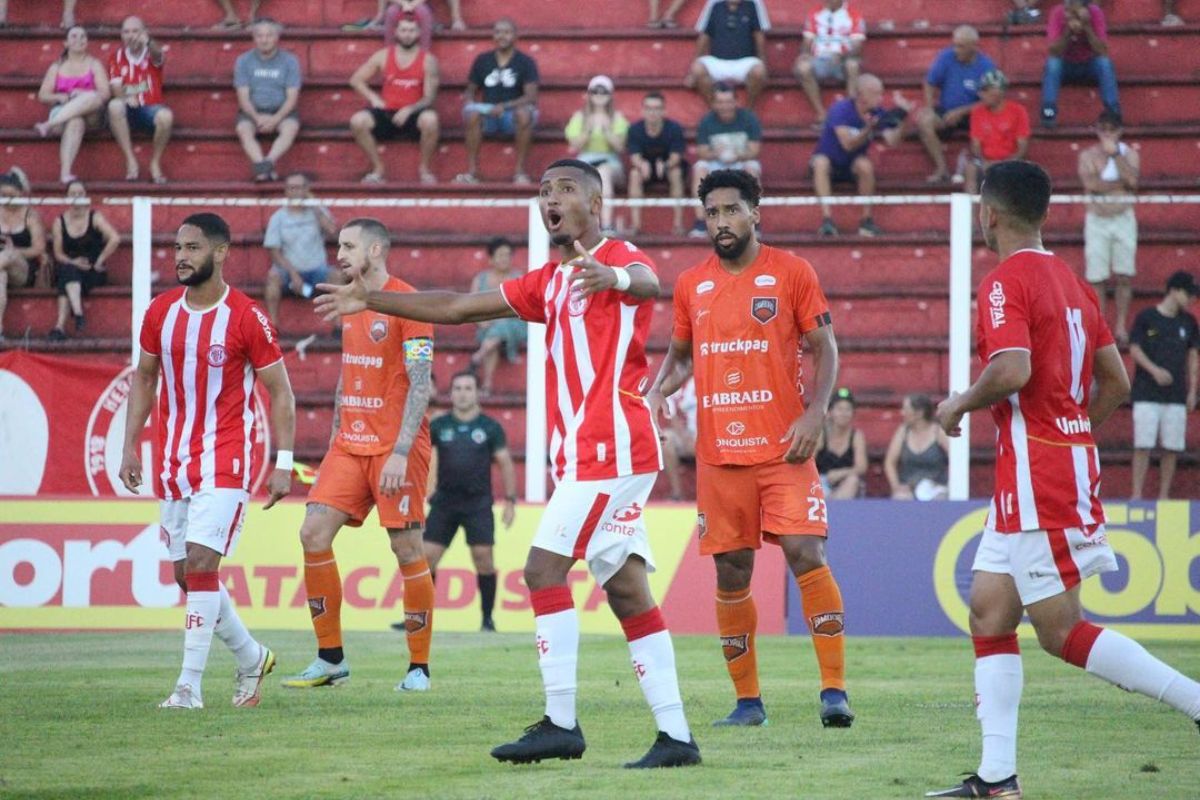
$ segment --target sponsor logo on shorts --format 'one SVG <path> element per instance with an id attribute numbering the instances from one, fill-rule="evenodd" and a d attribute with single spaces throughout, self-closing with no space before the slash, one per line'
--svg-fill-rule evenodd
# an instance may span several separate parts
<path id="1" fill-rule="evenodd" d="M 620 522 L 631 522 L 636 520 L 642 515 L 642 507 L 636 503 L 631 504 L 617 509 L 612 516 L 613 520 Z"/>
<path id="2" fill-rule="evenodd" d="M 413 634 L 427 628 L 429 611 L 416 611 L 414 612 L 405 612 L 404 617 L 405 630 L 407 634 Z"/>
<path id="3" fill-rule="evenodd" d="M 207 349 L 206 360 L 210 366 L 216 368 L 222 367 L 228 360 L 228 350 L 221 344 L 213 344 Z"/>
<path id="4" fill-rule="evenodd" d="M 703 511 L 697 514 L 697 522 L 696 526 L 698 538 L 702 538 L 707 534 L 706 515 Z"/>
<path id="5" fill-rule="evenodd" d="M 840 612 L 827 612 L 809 617 L 810 627 L 813 634 L 830 637 L 840 635 L 844 629 L 844 613 Z"/>
<path id="6" fill-rule="evenodd" d="M 755 278 L 754 284 L 758 287 L 768 287 L 776 285 L 777 282 L 775 277 L 771 275 L 760 275 Z"/>
<path id="7" fill-rule="evenodd" d="M 1094 547 L 1107 545 L 1107 538 L 1106 534 L 1100 533 L 1100 534 L 1089 537 L 1082 542 L 1077 543 L 1073 546 L 1076 551 L 1080 551 Z"/>
<path id="8" fill-rule="evenodd" d="M 1006 302 L 1006 298 L 1003 286 L 999 281 L 994 281 L 991 291 L 988 295 L 990 307 L 990 314 L 991 324 L 994 329 L 1001 327 L 1005 322 L 1005 315 L 1004 306 Z"/>
<path id="9" fill-rule="evenodd" d="M 748 340 L 738 340 L 711 342 L 700 342 L 699 351 L 701 356 L 725 354 L 743 354 L 755 352 L 767 353 L 769 348 L 769 341 L 760 339 Z"/>
<path id="10" fill-rule="evenodd" d="M 698 284 L 696 288 L 696 294 L 699 295 L 712 291 L 715 287 L 715 283 L 709 279 Z"/>
<path id="11" fill-rule="evenodd" d="M 745 655 L 748 651 L 748 634 L 740 634 L 731 636 L 721 636 L 720 640 L 726 662 L 732 662 Z"/>
<path id="12" fill-rule="evenodd" d="M 762 324 L 766 324 L 776 317 L 778 312 L 778 300 L 774 297 L 757 297 L 752 298 L 751 311 L 751 316 L 757 321 Z"/>
<path id="13" fill-rule="evenodd" d="M 376 343 L 380 343 L 388 336 L 389 325 L 387 321 L 383 319 L 376 319 L 371 322 L 369 329 L 369 337 Z"/>
<path id="14" fill-rule="evenodd" d="M 314 619 L 323 616 L 326 612 L 326 599 L 323 595 L 318 597 L 311 597 L 307 600 L 311 616 Z"/>

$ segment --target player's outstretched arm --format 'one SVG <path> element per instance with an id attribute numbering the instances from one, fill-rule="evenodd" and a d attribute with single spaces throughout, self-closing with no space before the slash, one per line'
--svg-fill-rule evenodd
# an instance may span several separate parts
<path id="1" fill-rule="evenodd" d="M 660 410 L 668 419 L 672 416 L 670 405 L 664 400 L 673 394 L 691 377 L 693 369 L 691 341 L 672 338 L 669 348 L 655 380 L 646 393 L 646 400 L 650 407 L 652 418 L 657 421 Z"/>
<path id="2" fill-rule="evenodd" d="M 277 452 L 292 453 L 294 445 L 295 423 L 295 400 L 284 362 L 280 360 L 256 372 L 257 377 L 267 391 L 270 399 L 272 432 L 275 438 Z M 291 490 L 293 469 L 291 463 L 286 463 L 286 467 L 277 465 L 268 477 L 267 486 L 268 500 L 263 509 L 269 509 L 279 500 L 287 496 Z"/>
<path id="3" fill-rule="evenodd" d="M 959 423 L 966 413 L 988 407 L 1021 390 L 1031 377 L 1031 366 L 1030 351 L 1022 349 L 1004 350 L 994 355 L 975 383 L 962 393 L 954 393 L 938 405 L 936 416 L 939 424 L 948 436 L 954 437 L 961 434 Z"/>
<path id="4" fill-rule="evenodd" d="M 1093 429 L 1102 424 L 1130 395 L 1130 381 L 1116 344 L 1111 344 L 1097 350 L 1094 357 L 1093 370 L 1096 386 L 1089 403 L 1089 418 Z"/>
<path id="5" fill-rule="evenodd" d="M 420 321 L 445 324 L 459 324 L 517 316 L 502 296 L 499 288 L 473 294 L 442 291 L 404 292 L 370 291 L 360 281 L 356 280 L 344 285 L 320 284 L 316 288 L 324 294 L 314 299 L 315 312 L 329 322 L 338 316 L 357 313 L 367 309 L 389 315 Z"/>
<path id="6" fill-rule="evenodd" d="M 130 491 L 136 494 L 143 481 L 142 466 L 138 449 L 138 440 L 150 414 L 157 387 L 160 360 L 158 356 L 142 352 L 136 369 L 133 376 L 128 400 L 122 461 L 118 474 L 125 487 Z"/>

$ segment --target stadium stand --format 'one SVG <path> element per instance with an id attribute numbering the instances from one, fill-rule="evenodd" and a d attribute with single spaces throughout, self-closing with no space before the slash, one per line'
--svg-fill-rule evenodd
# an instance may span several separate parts
<path id="1" fill-rule="evenodd" d="M 903 393 L 947 391 L 947 217 L 944 207 L 884 206 L 874 213 L 887 236 L 818 241 L 816 208 L 766 208 L 763 229 L 766 242 L 794 249 L 814 262 L 829 293 L 844 359 L 839 385 L 853 386 L 860 405 L 857 420 L 871 445 L 870 495 L 887 494 L 879 464 Z M 522 197 L 530 191 L 512 186 L 512 143 L 484 142 L 480 186 L 457 186 L 451 179 L 466 166 L 459 99 L 472 58 L 492 46 L 486 2 L 471 8 L 472 30 L 441 32 L 433 43 L 444 80 L 437 107 L 443 121 L 442 144 L 434 162 L 438 185 L 393 180 L 380 187 L 360 186 L 362 163 L 346 124 L 363 103 L 347 85 L 350 71 L 378 46 L 378 34 L 343 33 L 340 24 L 372 13 L 373 0 L 291 0 L 271 5 L 305 71 L 300 110 L 305 130 L 279 170 L 309 169 L 320 198 L 379 196 Z M 538 59 L 543 79 L 538 127 L 528 166 L 533 174 L 564 152 L 561 132 L 591 75 L 604 72 L 617 82 L 617 108 L 637 120 L 642 94 L 654 88 L 665 93 L 671 116 L 685 124 L 691 141 L 704 105 L 681 84 L 693 56 L 696 5 L 688 5 L 676 30 L 645 29 L 642 0 L 609 0 L 603 15 L 580 16 L 572 5 L 515 0 L 492 13 L 510 15 L 520 27 L 521 47 Z M 74 168 L 95 198 L 140 194 L 276 197 L 279 185 L 252 186 L 231 125 L 237 108 L 231 76 L 235 57 L 249 47 L 249 33 L 215 31 L 188 1 L 166 0 L 144 8 L 144 19 L 167 48 L 166 86 L 176 115 L 174 139 L 164 161 L 169 186 L 125 182 L 121 153 L 108 134 L 89 134 Z M 1199 25 L 1162 28 L 1160 0 L 1107 1 L 1113 59 L 1119 68 L 1127 140 L 1142 150 L 1142 192 L 1197 191 L 1200 124 L 1193 99 L 1200 71 Z M 916 101 L 926 68 L 955 25 L 967 22 L 980 28 L 981 45 L 1013 82 L 1008 94 L 1036 117 L 1045 47 L 1042 25 L 1002 25 L 1003 4 L 988 0 L 857 1 L 873 26 L 864 67 Z M 62 45 L 49 10 L 17 3 L 0 38 L 0 169 L 18 163 L 30 174 L 36 195 L 57 197 L 57 141 L 40 139 L 31 127 L 45 109 L 34 99 L 43 70 Z M 379 215 L 395 232 L 392 268 L 416 286 L 465 289 L 482 265 L 482 245 L 494 234 L 523 238 L 526 210 L 512 209 L 380 209 Z M 768 195 L 812 194 L 806 163 L 815 143 L 810 109 L 791 73 L 809 3 L 775 3 L 768 43 L 770 82 L 756 108 L 766 129 L 762 157 Z M 77 358 L 127 360 L 130 299 L 129 207 L 109 206 L 104 212 L 126 238 L 110 265 L 110 285 L 91 296 L 87 339 L 49 342 L 55 299 L 52 289 L 13 293 L 5 323 L 10 345 Z M 316 464 L 327 445 L 339 345 L 304 304 L 285 299 L 280 326 L 298 399 L 297 459 Z M 1149 205 L 1139 208 L 1140 252 L 1131 317 L 1157 300 L 1168 274 L 1200 265 L 1196 206 Z M 1094 87 L 1064 87 L 1057 130 L 1035 129 L 1028 156 L 1050 170 L 1059 192 L 1078 191 L 1076 152 L 1089 142 L 1098 101 Z M 678 273 L 707 254 L 705 244 L 670 236 L 669 212 L 647 210 L 638 243 L 660 264 L 665 294 L 655 321 L 653 347 L 660 354 L 669 339 L 670 290 Z M 270 207 L 226 208 L 236 240 L 226 277 L 258 297 L 270 263 L 261 241 Z M 928 162 L 916 138 L 878 155 L 880 193 L 927 193 Z M 517 456 L 524 446 L 524 377 L 521 367 L 500 366 L 489 410 L 504 422 Z M 1128 493 L 1131 424 L 1127 408 L 1099 433 L 1105 461 L 1105 495 L 1115 497 Z M 80 9 L 96 55 L 104 60 L 119 43 L 119 25 L 128 5 L 98 0 Z M 1082 271 L 1082 208 L 1057 206 L 1048 225 L 1048 245 Z M 443 382 L 469 362 L 475 330 L 439 328 L 436 375 Z M 972 496 L 990 494 L 992 425 L 978 414 L 972 429 Z M 174 226 L 192 209 L 157 207 L 155 211 L 154 267 L 169 281 Z M 1176 485 L 1185 495 L 1200 496 L 1200 426 L 1192 425 Z M 416 176 L 417 149 L 412 143 L 392 143 L 384 154 L 390 176 Z M 973 253 L 976 279 L 995 259 L 979 246 Z M 318 335 L 302 356 L 293 350 L 297 340 Z M 825 105 L 840 95 L 827 88 Z M 143 154 L 149 140 L 134 139 Z M 345 220 L 351 209 L 334 209 Z"/>

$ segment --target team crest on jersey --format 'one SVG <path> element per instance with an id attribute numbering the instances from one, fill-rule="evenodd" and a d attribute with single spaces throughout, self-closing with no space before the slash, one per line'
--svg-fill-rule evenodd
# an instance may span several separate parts
<path id="1" fill-rule="evenodd" d="M 745 655 L 748 651 L 748 634 L 740 634 L 731 636 L 721 636 L 720 638 L 725 660 L 728 662 L 732 662 Z"/>
<path id="2" fill-rule="evenodd" d="M 588 309 L 590 305 L 591 297 L 571 289 L 568 295 L 567 308 L 569 316 L 582 316 Z"/>
<path id="3" fill-rule="evenodd" d="M 326 599 L 323 595 L 318 597 L 312 597 L 308 599 L 308 604 L 310 611 L 311 617 L 315 619 L 322 616 L 326 613 Z"/>
<path id="4" fill-rule="evenodd" d="M 387 337 L 389 325 L 387 321 L 382 319 L 376 319 L 371 322 L 369 329 L 369 337 L 376 343 L 380 343 Z"/>
<path id="5" fill-rule="evenodd" d="M 405 629 L 407 634 L 412 634 L 423 630 L 428 625 L 428 611 L 418 611 L 416 612 L 405 612 L 404 619 Z"/>
<path id="6" fill-rule="evenodd" d="M 696 532 L 698 538 L 702 538 L 707 534 L 706 515 L 703 511 L 697 514 Z"/>
<path id="7" fill-rule="evenodd" d="M 809 618 L 810 628 L 813 634 L 830 637 L 838 635 L 842 633 L 844 629 L 844 614 L 840 612 L 827 612 L 829 613 L 818 614 Z"/>
<path id="8" fill-rule="evenodd" d="M 474 428 L 471 433 L 471 438 L 474 443 L 482 445 L 486 442 L 487 436 L 484 430 L 480 428 Z"/>
<path id="9" fill-rule="evenodd" d="M 752 317 L 762 324 L 766 324 L 777 316 L 778 310 L 778 300 L 774 297 L 752 297 L 751 313 Z"/>
<path id="10" fill-rule="evenodd" d="M 228 353 L 225 347 L 221 344 L 213 344 L 208 349 L 206 355 L 207 362 L 211 367 L 218 368 L 224 366 L 228 359 Z"/>

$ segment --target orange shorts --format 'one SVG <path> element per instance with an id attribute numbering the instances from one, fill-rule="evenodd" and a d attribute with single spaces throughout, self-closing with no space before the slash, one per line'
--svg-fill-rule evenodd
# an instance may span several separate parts
<path id="1" fill-rule="evenodd" d="M 713 465 L 697 462 L 697 496 L 699 545 L 701 555 L 710 555 L 744 549 L 760 549 L 763 540 L 777 544 L 779 535 L 827 535 L 827 519 L 825 499 L 813 458 L 801 463 L 774 462 L 747 466 Z"/>
<path id="2" fill-rule="evenodd" d="M 380 491 L 380 476 L 390 453 L 370 456 L 352 455 L 335 446 L 330 448 L 320 466 L 316 483 L 310 491 L 307 502 L 327 505 L 350 516 L 347 525 L 360 527 L 373 507 L 377 507 L 380 524 L 387 529 L 403 529 L 422 526 L 425 520 L 425 497 L 429 464 L 428 452 L 418 445 L 409 454 L 406 473 L 406 484 L 395 494 L 384 496 Z"/>

